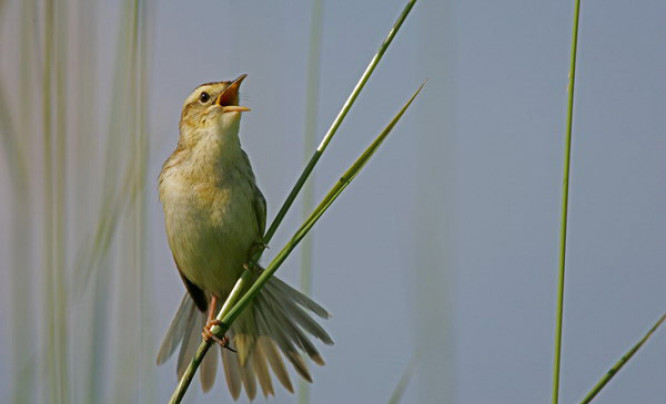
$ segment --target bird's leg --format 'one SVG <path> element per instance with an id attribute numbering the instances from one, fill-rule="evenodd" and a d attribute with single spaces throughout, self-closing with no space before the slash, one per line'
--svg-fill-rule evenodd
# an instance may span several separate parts
<path id="1" fill-rule="evenodd" d="M 212 295 L 211 300 L 209 304 L 208 316 L 207 323 L 210 323 L 214 318 L 214 312 L 216 308 L 217 304 L 217 297 L 214 295 Z"/>
<path id="2" fill-rule="evenodd" d="M 215 318 L 214 317 L 214 311 L 216 307 L 217 301 L 217 297 L 213 296 L 209 305 L 209 309 L 207 322 L 202 331 L 202 337 L 204 341 L 208 341 L 212 340 L 218 343 L 224 348 L 228 349 L 233 352 L 237 351 L 233 349 L 229 346 L 229 339 L 226 335 L 221 339 L 214 335 L 212 331 L 212 327 L 216 325 L 221 326 L 223 323 Z"/>

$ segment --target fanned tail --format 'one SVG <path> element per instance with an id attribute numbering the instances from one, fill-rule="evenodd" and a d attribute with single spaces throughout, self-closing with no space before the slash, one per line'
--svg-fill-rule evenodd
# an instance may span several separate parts
<path id="1" fill-rule="evenodd" d="M 157 356 L 157 364 L 160 365 L 167 361 L 175 351 L 178 346 L 180 346 L 176 369 L 178 378 L 181 378 L 195 353 L 201 341 L 201 332 L 206 322 L 206 315 L 198 310 L 190 295 L 186 293 L 183 298 L 176 314 L 165 336 Z M 214 383 L 217 367 L 217 362 L 215 352 L 218 346 L 214 345 L 211 348 L 212 352 L 205 356 L 200 369 L 202 389 L 206 391 L 210 390 Z"/>
<path id="2" fill-rule="evenodd" d="M 306 353 L 311 360 L 320 365 L 324 365 L 324 361 L 310 338 L 315 337 L 327 345 L 332 345 L 333 341 L 326 331 L 311 317 L 312 313 L 323 319 L 330 318 L 329 312 L 311 299 L 273 276 L 268 282 L 254 301 L 240 316 L 227 333 L 231 346 L 237 353 L 222 348 L 221 353 L 227 384 L 233 398 L 237 399 L 244 388 L 249 399 L 253 400 L 256 396 L 258 384 L 264 396 L 275 395 L 270 371 L 288 391 L 293 392 L 293 386 L 283 360 L 282 355 L 290 362 L 297 373 L 310 383 L 312 379 L 302 352 Z M 190 297 L 185 295 L 159 351 L 157 363 L 162 364 L 180 347 L 177 368 L 177 374 L 181 377 L 201 340 L 201 329 L 205 323 L 206 315 L 198 310 Z M 209 352 L 202 363 L 201 372 L 202 386 L 205 392 L 212 387 L 215 378 L 216 366 L 215 352 Z M 219 349 L 216 344 L 212 349 Z"/>

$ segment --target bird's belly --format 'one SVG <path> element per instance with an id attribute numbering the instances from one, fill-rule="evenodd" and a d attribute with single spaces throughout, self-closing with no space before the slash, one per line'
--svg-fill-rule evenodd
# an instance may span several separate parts
<path id="1" fill-rule="evenodd" d="M 186 192 L 174 192 L 163 200 L 168 238 L 176 262 L 183 275 L 198 287 L 222 298 L 229 292 L 238 278 L 247 259 L 250 248 L 260 237 L 250 194 L 243 187 L 204 189 L 182 189 Z"/>

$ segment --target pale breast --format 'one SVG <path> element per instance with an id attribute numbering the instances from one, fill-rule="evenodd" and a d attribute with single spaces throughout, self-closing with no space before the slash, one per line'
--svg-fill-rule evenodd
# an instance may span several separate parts
<path id="1" fill-rule="evenodd" d="M 199 167 L 192 167 L 189 161 L 170 168 L 163 173 L 160 183 L 160 195 L 164 209 L 166 228 L 169 243 L 178 266 L 185 277 L 199 287 L 219 296 L 226 295 L 237 279 L 247 258 L 250 247 L 261 239 L 253 206 L 253 197 L 254 187 L 252 183 L 251 168 L 244 166 L 244 162 L 239 159 L 238 164 L 218 167 L 213 172 L 202 173 Z"/>

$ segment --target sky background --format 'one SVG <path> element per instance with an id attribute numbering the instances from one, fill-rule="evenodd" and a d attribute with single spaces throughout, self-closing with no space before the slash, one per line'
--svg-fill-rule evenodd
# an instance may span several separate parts
<path id="1" fill-rule="evenodd" d="M 328 365 L 313 369 L 312 403 L 386 402 L 414 354 L 421 358 L 402 403 L 547 403 L 551 394 L 558 241 L 568 71 L 573 1 L 423 1 L 418 2 L 319 164 L 313 177 L 317 202 L 426 78 L 425 88 L 372 161 L 319 222 L 313 231 L 313 296 L 334 315 L 323 323 L 336 345 L 320 349 Z M 582 398 L 615 361 L 648 330 L 666 308 L 666 132 L 666 3 L 656 0 L 635 3 L 584 1 L 581 14 L 572 152 L 561 402 L 574 402 Z M 241 103 L 253 109 L 242 117 L 241 142 L 250 157 L 272 219 L 305 164 L 303 146 L 311 7 L 306 1 L 213 1 L 188 2 L 166 1 L 152 5 L 148 78 L 149 150 L 146 191 L 147 276 L 153 286 L 153 317 L 147 332 L 160 342 L 184 292 L 166 241 L 156 181 L 163 162 L 175 147 L 182 102 L 198 84 L 249 74 L 242 87 Z M 318 143 L 406 2 L 400 0 L 324 1 L 316 139 Z M 666 336 L 661 329 L 598 397 L 598 403 L 661 403 L 666 395 Z M 100 112 L 107 107 L 115 40 L 114 21 L 120 17 L 120 4 L 99 5 L 98 49 L 98 59 Z M 0 391 L 7 391 L 15 379 L 6 363 L 11 357 L 11 289 L 3 282 L 0 315 Z M 20 45 L 10 31 L 18 2 L 10 2 L 3 16 L 1 78 L 8 94 L 17 94 L 16 69 L 3 55 L 14 54 Z M 157 389 L 156 402 L 165 402 L 177 383 L 174 360 L 151 370 Z M 300 198 L 265 253 L 264 264 L 278 251 L 301 222 Z M 214 390 L 204 396 L 197 382 L 189 391 L 186 403 L 231 400 L 220 374 Z M 296 250 L 276 275 L 298 286 L 300 250 Z M 12 208 L 6 191 L 0 192 L 0 226 L 11 226 Z M 1 274 L 9 274 L 10 233 L 0 237 Z M 294 403 L 297 398 L 278 388 L 274 403 Z M 10 180 L 0 173 L 0 189 L 11 190 Z"/>

